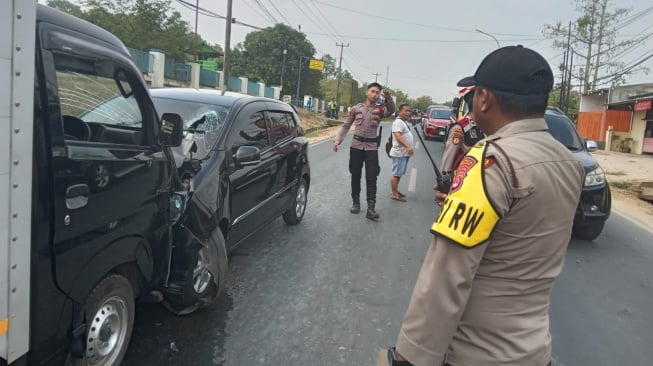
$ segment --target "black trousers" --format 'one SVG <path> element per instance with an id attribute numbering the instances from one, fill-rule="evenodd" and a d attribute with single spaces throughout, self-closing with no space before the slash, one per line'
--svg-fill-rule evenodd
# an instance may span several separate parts
<path id="1" fill-rule="evenodd" d="M 351 179 L 352 197 L 355 201 L 360 199 L 361 183 L 362 169 L 364 164 L 365 170 L 366 188 L 367 200 L 376 200 L 377 184 L 377 178 L 380 172 L 380 169 L 378 157 L 378 150 L 363 150 L 352 148 L 350 148 L 350 153 L 349 168 L 351 175 Z"/>

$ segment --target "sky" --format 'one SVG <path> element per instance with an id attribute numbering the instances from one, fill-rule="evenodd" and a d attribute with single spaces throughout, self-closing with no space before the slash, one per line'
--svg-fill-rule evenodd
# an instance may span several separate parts
<path id="1" fill-rule="evenodd" d="M 495 37 L 501 46 L 520 44 L 540 52 L 550 63 L 558 81 L 562 77 L 558 67 L 563 61 L 562 52 L 552 47 L 552 41 L 544 38 L 542 31 L 545 24 L 554 24 L 559 21 L 566 24 L 580 16 L 571 0 L 550 0 L 434 1 L 358 0 L 233 0 L 233 16 L 239 21 L 265 28 L 281 21 L 305 33 L 317 50 L 315 57 L 319 58 L 326 53 L 338 58 L 341 49 L 336 44 L 350 45 L 343 48 L 343 69 L 348 69 L 359 82 L 371 82 L 376 80 L 389 87 L 402 90 L 412 98 L 427 95 L 440 102 L 451 100 L 458 89 L 455 84 L 461 78 L 473 74 L 483 57 L 495 49 L 498 43 L 490 36 L 476 31 L 478 29 Z M 650 0 L 611 0 L 612 6 L 631 8 L 630 16 L 648 9 L 646 14 L 627 23 L 618 33 L 618 39 L 631 39 L 639 35 L 653 33 L 653 8 Z M 221 45 L 225 44 L 225 20 L 199 14 L 198 31 L 204 39 Z M 653 36 L 648 41 L 617 57 L 629 65 L 653 53 Z M 226 16 L 227 0 L 199 0 L 199 7 Z M 234 23 L 231 38 L 232 47 L 245 39 L 247 33 L 256 30 Z M 195 13 L 176 0 L 171 0 L 173 6 L 194 29 Z M 653 73 L 646 75 L 641 72 L 628 78 L 627 83 L 653 82 Z M 641 65 L 648 66 L 653 72 L 653 57 Z M 194 5 L 197 0 L 184 0 Z"/>

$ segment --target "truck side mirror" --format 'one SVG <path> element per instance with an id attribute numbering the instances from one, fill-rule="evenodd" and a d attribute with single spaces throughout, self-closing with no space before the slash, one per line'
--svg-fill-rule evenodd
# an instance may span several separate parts
<path id="1" fill-rule="evenodd" d="M 586 149 L 590 152 L 596 151 L 598 149 L 598 145 L 596 141 L 591 140 L 587 140 L 585 141 L 586 145 Z"/>
<path id="2" fill-rule="evenodd" d="M 182 141 L 183 135 L 183 121 L 180 115 L 172 113 L 164 113 L 161 119 L 161 132 L 159 137 L 159 141 L 160 145 L 168 147 L 175 147 L 180 146 Z"/>

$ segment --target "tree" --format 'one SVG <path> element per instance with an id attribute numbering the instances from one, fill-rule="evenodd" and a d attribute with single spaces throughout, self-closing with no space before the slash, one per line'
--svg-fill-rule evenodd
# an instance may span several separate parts
<path id="1" fill-rule="evenodd" d="M 230 72 L 235 75 L 247 75 L 251 80 L 262 81 L 268 84 L 279 85 L 281 78 L 284 43 L 287 50 L 283 82 L 283 94 L 295 95 L 300 64 L 300 57 L 302 57 L 301 71 L 301 85 L 300 96 L 309 94 L 320 98 L 319 81 L 322 77 L 322 72 L 309 69 L 307 57 L 313 57 L 316 48 L 307 40 L 306 35 L 286 25 L 279 23 L 272 27 L 248 33 L 244 41 L 236 46 L 231 55 L 232 59 L 232 67 Z"/>
<path id="2" fill-rule="evenodd" d="M 572 90 L 569 96 L 569 103 L 567 112 L 567 116 L 575 123 L 577 122 L 580 104 L 580 93 L 574 90 Z M 558 106 L 560 102 L 560 85 L 558 84 L 554 90 L 558 90 L 550 93 L 549 98 L 548 105 L 553 106 Z"/>
<path id="3" fill-rule="evenodd" d="M 411 107 L 415 109 L 420 109 L 418 110 L 423 111 L 430 105 L 436 104 L 432 99 L 430 96 L 421 96 L 412 101 L 411 106 Z"/>
<path id="4" fill-rule="evenodd" d="M 325 80 L 326 79 L 335 79 L 337 76 L 337 68 L 336 59 L 330 55 L 329 54 L 325 54 L 322 59 L 324 62 L 324 69 L 323 71 Z"/>
<path id="5" fill-rule="evenodd" d="M 80 2 L 84 7 L 78 6 L 66 0 L 50 0 L 47 4 L 86 20 L 103 28 L 116 35 L 128 47 L 147 50 L 152 48 L 163 49 L 167 56 L 174 59 L 185 60 L 192 51 L 189 46 L 193 44 L 195 38 L 187 22 L 182 19 L 180 13 L 171 9 L 169 0 L 88 0 Z"/>
<path id="6" fill-rule="evenodd" d="M 48 0 L 46 4 L 51 7 L 67 13 L 79 17 L 82 12 L 81 8 L 77 5 L 70 2 L 66 0 Z"/>
<path id="7" fill-rule="evenodd" d="M 624 19 L 632 10 L 625 8 L 611 9 L 611 0 L 575 0 L 580 16 L 571 25 L 571 33 L 569 27 L 559 22 L 553 25 L 545 25 L 544 34 L 554 40 L 554 46 L 562 50 L 566 50 L 568 46 L 568 40 L 570 36 L 569 46 L 574 58 L 574 64 L 579 57 L 582 68 L 572 73 L 572 77 L 581 82 L 583 92 L 591 91 L 603 84 L 610 83 L 617 84 L 623 82 L 626 75 L 642 70 L 642 68 L 634 68 L 622 73 L 616 72 L 624 69 L 624 63 L 619 61 L 617 56 L 626 50 L 643 42 L 650 35 L 624 40 L 616 40 L 617 32 L 628 20 Z M 567 66 L 563 65 L 563 70 Z"/>

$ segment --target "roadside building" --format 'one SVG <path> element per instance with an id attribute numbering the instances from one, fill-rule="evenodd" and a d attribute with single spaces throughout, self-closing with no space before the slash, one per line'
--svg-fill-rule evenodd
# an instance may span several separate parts
<path id="1" fill-rule="evenodd" d="M 653 83 L 625 85 L 607 89 L 600 89 L 581 95 L 580 108 L 578 118 L 577 129 L 581 137 L 597 141 L 602 148 L 609 151 L 617 151 L 636 154 L 653 154 Z"/>

